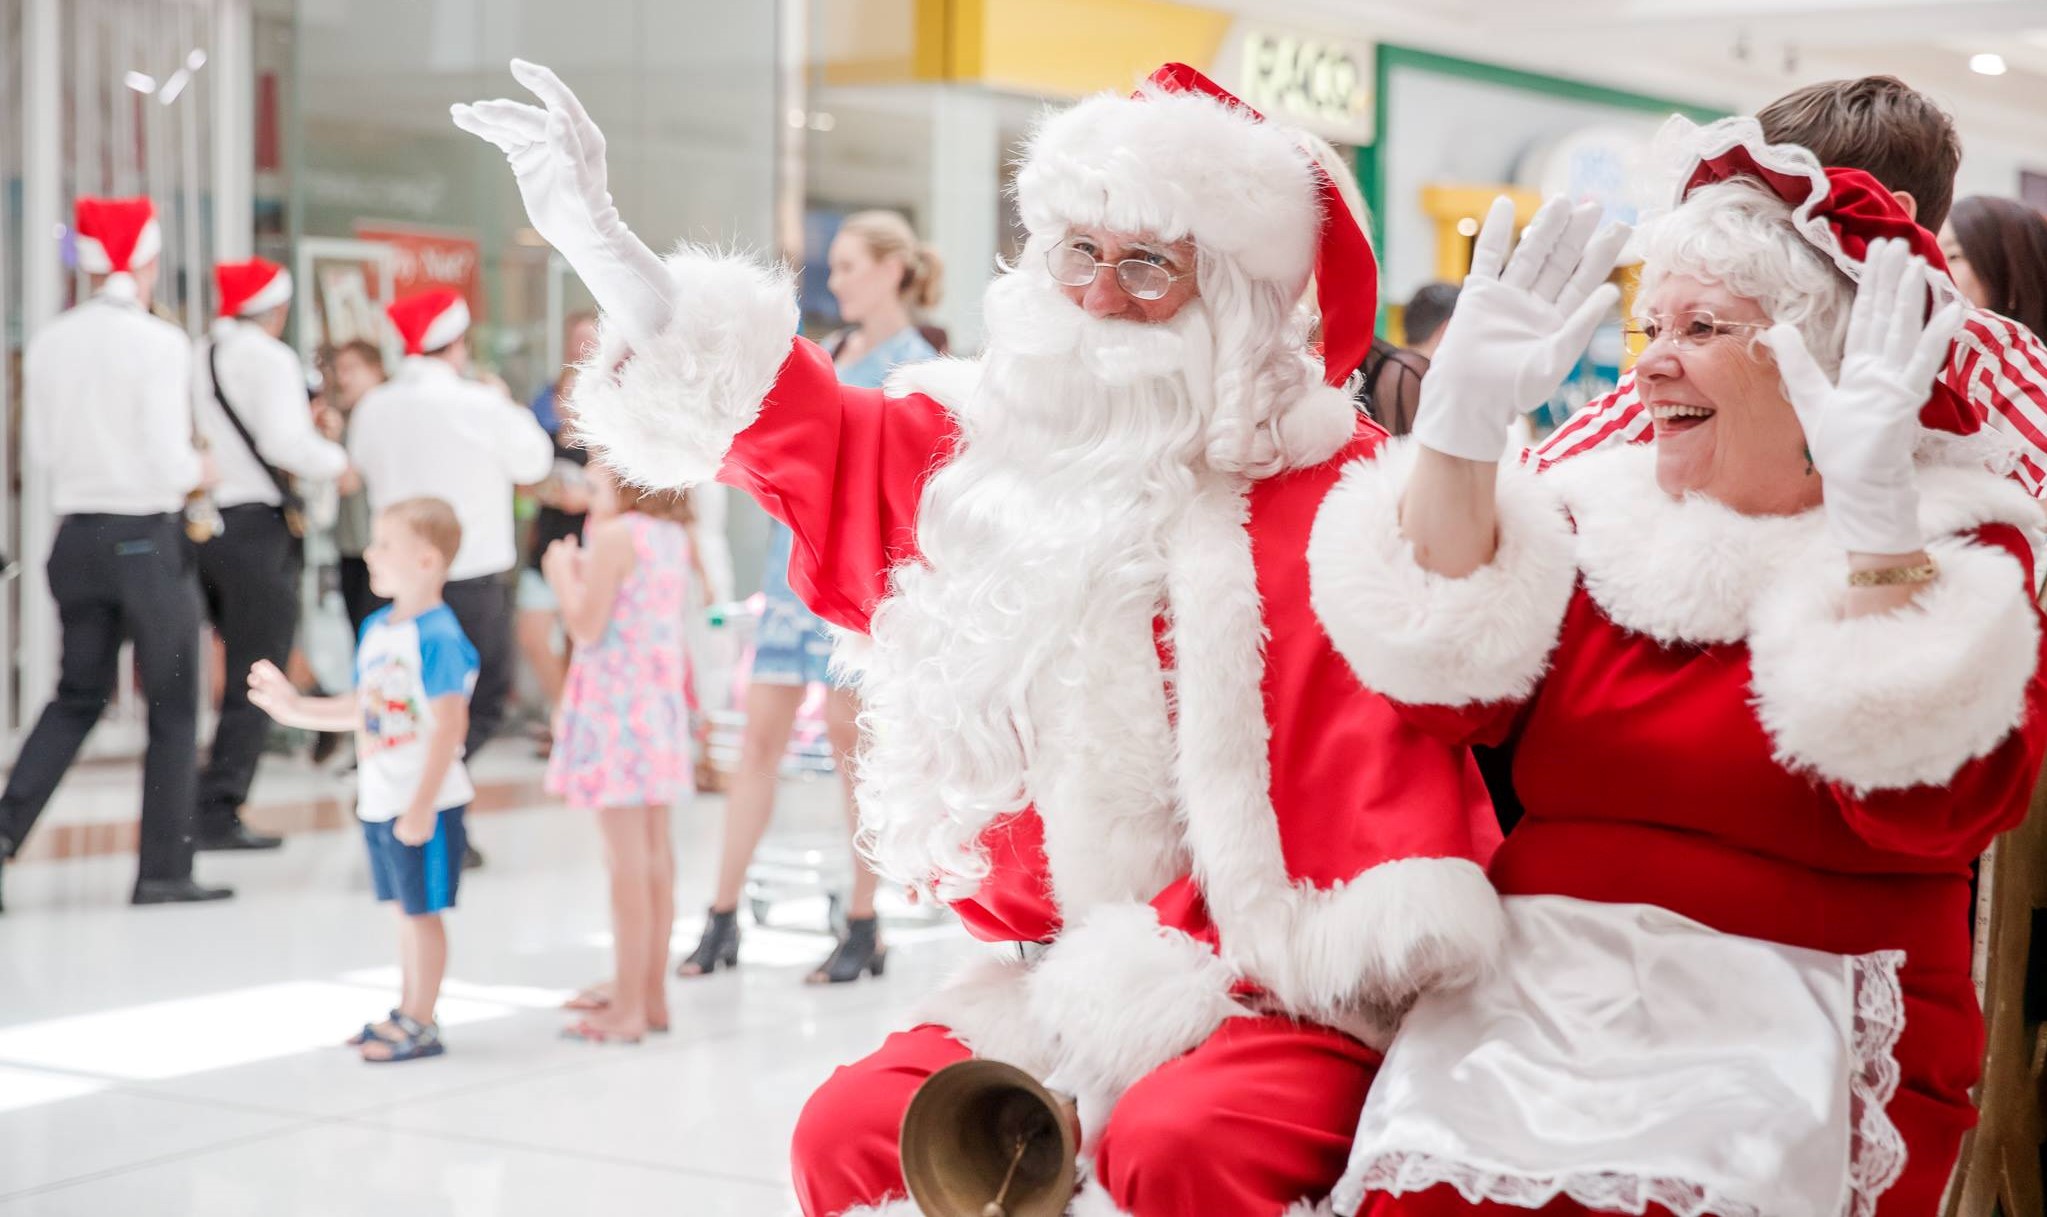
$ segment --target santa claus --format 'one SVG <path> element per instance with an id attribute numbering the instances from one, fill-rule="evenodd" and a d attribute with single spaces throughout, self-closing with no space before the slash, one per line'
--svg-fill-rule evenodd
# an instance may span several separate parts
<path id="1" fill-rule="evenodd" d="M 1485 970 L 1499 943 L 1502 915 L 1482 868 L 1498 838 L 1487 798 L 1466 751 L 1412 728 L 1353 675 L 1309 604 L 1308 530 L 1341 468 L 1383 442 L 1341 388 L 1368 346 L 1376 273 L 1359 225 L 1299 141 L 1180 65 L 1165 67 L 1135 97 L 1097 96 L 1045 121 L 1016 180 L 1027 247 L 987 291 L 985 356 L 905 368 L 884 392 L 841 387 L 824 352 L 800 338 L 788 271 L 687 246 L 660 260 L 622 225 L 606 194 L 602 135 L 546 68 L 513 64 L 545 108 L 498 100 L 455 108 L 456 122 L 507 151 L 534 226 L 571 260 L 604 308 L 604 343 L 575 400 L 580 433 L 630 476 L 668 487 L 715 477 L 750 492 L 796 534 L 790 582 L 817 612 L 855 636 L 870 740 L 857 773 L 866 843 L 886 874 L 949 903 L 977 938 L 1011 945 L 945 988 L 912 1027 L 837 1074 L 811 1099 L 794 1137 L 795 1182 L 804 1211 L 818 1216 L 878 1205 L 909 1213 L 895 1140 L 910 1095 L 933 1071 L 972 1055 L 1009 1061 L 1077 1095 L 1093 1171 L 1079 1204 L 1091 1212 L 1276 1214 L 1321 1202 L 1337 1178 L 1385 1037 L 1417 995 Z M 1313 273 L 1321 303 L 1326 359 L 1311 357 L 1296 304 Z"/>

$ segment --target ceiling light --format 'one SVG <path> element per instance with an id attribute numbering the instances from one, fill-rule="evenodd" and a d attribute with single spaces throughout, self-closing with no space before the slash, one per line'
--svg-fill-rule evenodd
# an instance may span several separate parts
<path id="1" fill-rule="evenodd" d="M 2007 64 L 2003 57 L 1995 53 L 1978 53 L 1970 57 L 1969 64 L 1972 71 L 1987 76 L 2000 76 L 2007 72 Z"/>
<path id="2" fill-rule="evenodd" d="M 159 92 L 158 98 L 161 104 L 167 106 L 173 103 L 184 90 L 192 79 L 192 72 L 186 68 L 180 67 L 170 77 Z"/>
<path id="3" fill-rule="evenodd" d="M 1478 231 L 1480 226 L 1478 221 L 1471 217 L 1464 217 L 1457 222 L 1456 229 L 1459 234 L 1467 237 L 1475 235 Z"/>
<path id="4" fill-rule="evenodd" d="M 157 80 L 149 74 L 134 70 L 130 70 L 124 74 L 124 84 L 133 91 L 144 94 L 151 94 L 155 92 L 157 87 Z"/>

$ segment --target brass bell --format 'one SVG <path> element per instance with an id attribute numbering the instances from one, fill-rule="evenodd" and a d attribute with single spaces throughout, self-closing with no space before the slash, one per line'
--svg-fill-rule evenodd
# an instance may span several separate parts
<path id="1" fill-rule="evenodd" d="M 908 1189 L 926 1217 L 1061 1217 L 1077 1187 L 1079 1124 L 1073 1100 L 1049 1090 L 1024 1071 L 1000 1062 L 976 1059 L 958 1063 L 934 1073 L 914 1094 L 900 1130 L 899 1153 Z"/>

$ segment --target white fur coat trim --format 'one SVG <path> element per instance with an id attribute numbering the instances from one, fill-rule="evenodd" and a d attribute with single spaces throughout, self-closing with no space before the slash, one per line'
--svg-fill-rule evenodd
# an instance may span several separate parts
<path id="1" fill-rule="evenodd" d="M 599 351 L 579 369 L 573 401 L 576 427 L 586 444 L 634 482 L 659 487 L 684 486 L 713 479 L 734 438 L 753 423 L 789 354 L 799 319 L 791 276 L 785 267 L 764 265 L 749 258 L 682 245 L 667 260 L 674 302 L 673 318 L 647 349 L 629 351 L 621 334 L 601 321 Z"/>
<path id="2" fill-rule="evenodd" d="M 1351 463 L 1318 512 L 1308 551 L 1313 605 L 1330 637 L 1365 685 L 1398 702 L 1447 705 L 1520 699 L 1530 693 L 1546 668 L 1577 578 L 1571 525 L 1547 489 L 1533 474 L 1503 466 L 1496 489 L 1499 543 L 1495 561 L 1459 579 L 1424 571 L 1415 561 L 1413 546 L 1399 533 L 1400 503 L 1416 459 L 1416 444 L 1405 438 L 1388 443 L 1374 458 Z"/>
<path id="3" fill-rule="evenodd" d="M 2007 552 L 1950 538 L 1927 546 L 1940 567 L 1940 576 L 1904 609 L 1854 618 L 1842 617 L 1848 570 L 1844 554 L 1816 557 L 1812 568 L 1780 583 L 1757 603 L 1748 640 L 1757 716 L 1771 736 L 1780 762 L 1863 792 L 1946 783 L 1964 764 L 1995 749 L 2023 719 L 2038 652 L 2039 624 L 2019 563 Z"/>
<path id="4" fill-rule="evenodd" d="M 981 360 L 950 357 L 942 357 L 897 366 L 887 375 L 883 392 L 893 397 L 921 394 L 938 402 L 957 416 L 972 399 L 979 383 L 984 366 Z"/>
<path id="5" fill-rule="evenodd" d="M 978 958 L 953 975 L 940 989 L 918 1004 L 909 1024 L 934 1023 L 945 1027 L 978 1058 L 1002 1061 L 1041 1079 L 1049 1075 L 1056 1061 L 1053 1042 L 1046 1030 L 1034 1019 L 1028 1005 L 1027 985 L 1032 969 L 1012 948 Z"/>
<path id="6" fill-rule="evenodd" d="M 877 1206 L 861 1206 L 845 1210 L 838 1217 L 924 1217 L 921 1208 L 911 1199 L 904 1197 L 885 1201 Z"/>
<path id="7" fill-rule="evenodd" d="M 1156 1068 L 1200 1045 L 1228 1018 L 1250 1013 L 1230 995 L 1237 978 L 1211 948 L 1179 931 L 1161 926 L 1150 905 L 1132 903 L 1097 906 L 1081 921 L 1067 925 L 1030 974 L 1026 984 L 1029 1014 L 1053 1038 L 1057 1060 L 1046 1082 L 1079 1098 L 1085 1130 L 1098 1136 L 1101 1121 L 1086 1119 L 1092 1113 L 1105 1114 L 1126 1089 Z"/>
<path id="8" fill-rule="evenodd" d="M 1233 258 L 1252 277 L 1283 284 L 1298 293 L 1312 269 L 1319 237 L 1320 203 L 1313 161 L 1284 126 L 1267 123 L 1203 97 L 1147 90 L 1138 100 L 1108 93 L 1092 97 L 1046 119 L 1033 133 L 1015 187 L 1022 220 L 1033 236 L 1058 238 L 1076 226 L 1100 226 L 1116 232 L 1149 234 L 1169 242 L 1191 235 L 1208 251 Z"/>
<path id="9" fill-rule="evenodd" d="M 1117 1205 L 1097 1179 L 1090 1177 L 1083 1183 L 1067 1211 L 1067 1217 L 1130 1217 Z"/>
<path id="10" fill-rule="evenodd" d="M 1227 960 L 1240 975 L 1267 989 L 1286 1013 L 1357 1031 L 1362 1022 L 1383 1028 L 1424 987 L 1468 981 L 1491 964 L 1506 927 L 1496 896 L 1478 866 L 1461 859 L 1414 858 L 1386 861 L 1329 890 L 1292 880 L 1282 848 L 1281 823 L 1270 798 L 1269 733 L 1262 692 L 1265 628 L 1248 533 L 1247 484 L 1236 478 L 1210 477 L 1182 522 L 1169 560 L 1168 585 L 1174 610 L 1173 645 L 1181 659 L 1176 686 L 1179 714 L 1178 768 L 1184 835 Z M 1417 805 L 1414 815 L 1443 814 L 1439 807 Z"/>
<path id="11" fill-rule="evenodd" d="M 1788 579 L 1807 579 L 1840 555 L 1825 535 L 1823 508 L 1791 516 L 1747 516 L 1699 495 L 1673 499 L 1656 484 L 1654 446 L 1623 444 L 1559 464 L 1541 479 L 1557 488 L 1577 530 L 1577 560 L 1587 592 L 1613 622 L 1667 644 L 1738 643 L 1749 636 L 1755 606 L 1768 591 Z M 2013 482 L 1977 467 L 1922 464 L 1918 470 L 1921 527 L 1927 537 L 1943 537 L 1993 522 L 2019 526 L 2036 549 L 2043 517 L 2038 504 Z"/>

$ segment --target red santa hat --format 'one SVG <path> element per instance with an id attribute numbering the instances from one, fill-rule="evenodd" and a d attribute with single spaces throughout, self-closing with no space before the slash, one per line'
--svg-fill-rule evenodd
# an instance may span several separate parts
<path id="1" fill-rule="evenodd" d="M 1326 381 L 1341 386 L 1369 352 L 1377 304 L 1377 267 L 1370 243 L 1329 177 L 1292 133 L 1263 116 L 1191 67 L 1173 62 L 1161 67 L 1129 98 L 1104 93 L 1050 117 L 1033 136 L 1015 186 L 1022 219 L 1030 234 L 1055 239 L 1076 225 L 1149 233 L 1170 241 L 1191 237 L 1209 255 L 1229 258 L 1252 279 L 1279 284 L 1296 296 L 1314 274 L 1323 324 Z"/>
<path id="2" fill-rule="evenodd" d="M 1792 227 L 1851 281 L 1859 283 L 1869 247 L 1881 238 L 1901 239 L 1925 262 L 1931 309 L 1959 298 L 1935 235 L 1917 224 L 1884 184 L 1860 169 L 1822 166 L 1811 152 L 1797 145 L 1768 143 L 1754 118 L 1728 118 L 1700 128 L 1680 117 L 1672 119 L 1662 138 L 1687 149 L 1675 202 L 1681 203 L 1700 187 L 1739 178 L 1758 182 L 1792 207 Z M 1954 390 L 1938 380 L 1919 418 L 1926 428 L 1967 436 L 1981 429 L 1981 416 Z"/>
<path id="3" fill-rule="evenodd" d="M 291 297 L 293 284 L 290 274 L 279 265 L 258 257 L 236 262 L 223 262 L 216 265 L 215 277 L 221 317 L 251 316 L 263 313 L 287 303 Z"/>
<path id="4" fill-rule="evenodd" d="M 443 349 L 464 335 L 470 327 L 471 315 L 465 297 L 454 289 L 438 288 L 400 298 L 387 307 L 387 313 L 400 335 L 406 355 L 419 355 Z"/>
<path id="5" fill-rule="evenodd" d="M 154 260 L 161 251 L 162 239 L 153 204 L 148 197 L 119 198 L 80 197 L 75 204 L 74 242 L 78 266 L 87 273 L 104 275 L 127 273 Z"/>

